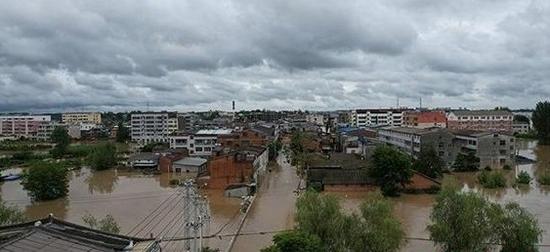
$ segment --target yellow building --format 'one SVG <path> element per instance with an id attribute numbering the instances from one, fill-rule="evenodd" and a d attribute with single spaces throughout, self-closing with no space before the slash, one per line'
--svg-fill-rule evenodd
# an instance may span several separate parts
<path id="1" fill-rule="evenodd" d="M 68 113 L 63 113 L 62 116 L 62 122 L 65 123 L 69 124 L 80 123 L 89 123 L 100 124 L 101 122 L 101 114 L 98 112 L 72 112 Z"/>

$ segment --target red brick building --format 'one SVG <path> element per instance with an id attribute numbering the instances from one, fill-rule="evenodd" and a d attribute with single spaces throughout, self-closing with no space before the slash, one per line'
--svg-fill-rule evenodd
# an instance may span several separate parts
<path id="1" fill-rule="evenodd" d="M 218 141 L 223 147 L 233 148 L 237 148 L 249 146 L 266 146 L 271 140 L 270 138 L 261 132 L 248 128 L 240 131 L 236 131 L 231 134 L 223 135 L 219 136 Z"/>
<path id="2" fill-rule="evenodd" d="M 403 118 L 403 124 L 405 127 L 426 128 L 435 127 L 446 128 L 447 124 L 447 119 L 444 111 L 405 111 Z"/>
<path id="3" fill-rule="evenodd" d="M 268 150 L 264 147 L 251 146 L 247 147 L 243 147 L 238 150 L 227 153 L 221 153 L 211 159 L 208 164 L 209 181 L 207 187 L 213 189 L 225 189 L 229 184 L 244 183 L 250 183 L 254 181 L 258 183 L 267 166 L 268 158 Z"/>

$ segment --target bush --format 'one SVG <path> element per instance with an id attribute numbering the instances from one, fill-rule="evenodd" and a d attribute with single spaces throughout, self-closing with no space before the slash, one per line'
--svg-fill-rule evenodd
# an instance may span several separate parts
<path id="1" fill-rule="evenodd" d="M 371 162 L 372 166 L 368 171 L 370 176 L 375 179 L 376 182 L 381 188 L 382 193 L 386 196 L 395 196 L 399 195 L 399 190 L 405 186 L 410 180 L 413 174 L 411 166 L 412 163 L 410 157 L 396 149 L 388 146 L 380 146 L 375 149 L 373 153 Z"/>
<path id="2" fill-rule="evenodd" d="M 507 164 L 503 166 L 503 169 L 506 170 L 512 170 L 512 167 L 509 165 Z"/>
<path id="3" fill-rule="evenodd" d="M 59 164 L 44 162 L 37 162 L 32 164 L 30 168 L 23 173 L 23 178 L 21 183 L 26 191 L 27 190 L 31 197 L 36 200 L 50 200 L 64 197 L 68 192 L 68 185 L 69 181 L 67 175 L 68 171 L 65 167 Z"/>
<path id="4" fill-rule="evenodd" d="M 315 252 L 322 251 L 322 242 L 317 236 L 302 232 L 298 231 L 289 231 L 281 233 L 274 236 L 273 241 L 275 245 L 262 249 L 261 252 L 298 252 L 296 251 L 305 252 Z"/>
<path id="5" fill-rule="evenodd" d="M 478 180 L 481 185 L 486 188 L 499 188 L 506 187 L 506 179 L 502 173 L 500 172 L 494 172 L 482 171 L 478 176 Z"/>
<path id="6" fill-rule="evenodd" d="M 26 221 L 26 218 L 24 214 L 16 207 L 6 205 L 5 202 L 0 199 L 0 226 L 16 224 Z"/>
<path id="7" fill-rule="evenodd" d="M 550 185 L 550 174 L 546 173 L 541 175 L 540 175 L 538 179 L 538 182 L 542 185 Z"/>
<path id="8" fill-rule="evenodd" d="M 453 164 L 453 169 L 458 172 L 466 172 L 475 171 L 479 170 L 479 166 L 480 158 L 476 157 L 474 153 L 470 152 L 466 154 L 459 153 L 456 157 L 455 161 Z"/>
<path id="9" fill-rule="evenodd" d="M 525 171 L 521 171 L 518 175 L 516 179 L 516 182 L 520 184 L 528 184 L 530 183 L 532 179 L 530 175 Z"/>
<path id="10" fill-rule="evenodd" d="M 180 180 L 178 179 L 171 179 L 169 182 L 170 185 L 179 185 L 180 184 Z"/>

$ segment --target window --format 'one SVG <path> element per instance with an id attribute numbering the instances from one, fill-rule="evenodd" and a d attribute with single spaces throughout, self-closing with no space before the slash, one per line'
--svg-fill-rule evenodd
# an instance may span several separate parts
<path id="1" fill-rule="evenodd" d="M 506 141 L 504 140 L 500 140 L 500 145 L 502 146 L 506 145 Z"/>
<path id="2" fill-rule="evenodd" d="M 203 148 L 201 147 L 197 147 L 194 149 L 198 152 L 202 152 L 203 150 Z"/>

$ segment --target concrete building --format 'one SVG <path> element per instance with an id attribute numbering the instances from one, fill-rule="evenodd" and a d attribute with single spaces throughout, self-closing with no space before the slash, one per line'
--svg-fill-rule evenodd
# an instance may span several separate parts
<path id="1" fill-rule="evenodd" d="M 151 112 L 149 113 L 136 113 L 131 115 L 131 140 L 140 144 L 141 145 L 145 145 L 150 143 L 159 142 L 168 142 L 169 128 L 168 118 L 169 119 L 168 113 L 164 112 Z"/>
<path id="2" fill-rule="evenodd" d="M 199 116 L 193 113 L 185 113 L 183 114 L 178 114 L 177 119 L 178 117 L 178 131 L 191 132 L 196 130 L 195 126 L 199 120 Z"/>
<path id="3" fill-rule="evenodd" d="M 33 137 L 37 135 L 38 132 L 41 125 L 49 123 L 51 120 L 51 116 L 47 115 L 6 115 L 4 116 L 0 116 L 0 135 L 3 136 L 29 137 Z"/>
<path id="4" fill-rule="evenodd" d="M 169 117 L 167 121 L 168 125 L 168 131 L 170 134 L 175 132 L 178 131 L 178 118 L 176 117 Z"/>
<path id="5" fill-rule="evenodd" d="M 454 161 L 458 152 L 459 148 L 458 146 L 454 144 L 454 135 L 446 129 L 434 127 L 435 128 L 425 128 L 425 129 L 406 127 L 398 127 L 394 128 L 387 128 L 379 129 L 378 133 L 380 142 L 393 146 L 406 153 L 416 158 L 423 148 L 432 147 L 438 154 L 448 167 L 450 167 Z"/>
<path id="6" fill-rule="evenodd" d="M 403 119 L 403 126 L 407 127 L 422 128 L 429 128 L 433 127 L 446 128 L 447 126 L 447 119 L 444 111 L 405 111 Z"/>
<path id="7" fill-rule="evenodd" d="M 452 111 L 447 114 L 447 128 L 454 130 L 466 130 L 489 131 L 512 132 L 512 126 L 513 116 L 512 112 L 504 110 L 463 110 L 459 111 Z"/>
<path id="8" fill-rule="evenodd" d="M 101 124 L 102 120 L 101 119 L 101 114 L 98 112 L 71 112 L 67 113 L 63 113 L 62 116 L 62 122 L 68 124 L 82 123 L 86 123 Z"/>
<path id="9" fill-rule="evenodd" d="M 207 170 L 207 159 L 195 157 L 185 157 L 181 159 L 173 162 L 171 172 L 173 173 L 177 173 L 181 174 L 188 173 L 195 174 L 195 177 L 196 175 L 205 173 Z"/>
<path id="10" fill-rule="evenodd" d="M 530 132 L 530 123 L 524 122 L 514 121 L 512 124 L 512 130 L 513 134 L 526 134 Z"/>
<path id="11" fill-rule="evenodd" d="M 179 133 L 173 134 L 168 137 L 171 150 L 172 149 L 187 149 L 190 156 L 201 156 L 206 157 L 211 156 L 216 147 L 218 147 L 218 138 L 222 136 L 231 134 L 233 130 L 227 129 L 216 129 L 214 130 L 200 130 L 193 134 L 191 133 Z"/>
<path id="12" fill-rule="evenodd" d="M 405 111 L 408 111 L 408 109 L 358 109 L 352 111 L 351 119 L 352 121 L 352 126 L 364 128 L 364 127 L 381 126 L 401 126 L 403 122 L 403 115 Z"/>
<path id="13" fill-rule="evenodd" d="M 325 121 L 325 115 L 318 113 L 313 113 L 311 114 L 307 114 L 306 117 L 306 122 L 321 126 L 324 125 Z"/>
<path id="14" fill-rule="evenodd" d="M 467 152 L 469 151 L 474 152 L 477 157 L 480 158 L 480 168 L 490 167 L 493 168 L 501 168 L 505 165 L 513 166 L 515 163 L 515 138 L 511 135 L 504 133 L 483 132 L 466 130 L 455 130 L 453 132 L 456 137 L 456 144 L 460 146 L 462 152 Z"/>

